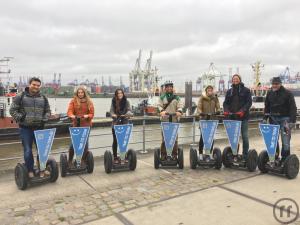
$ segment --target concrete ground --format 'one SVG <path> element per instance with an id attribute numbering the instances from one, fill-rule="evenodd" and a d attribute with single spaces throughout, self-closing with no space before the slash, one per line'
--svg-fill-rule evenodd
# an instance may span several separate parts
<path id="1" fill-rule="evenodd" d="M 227 169 L 223 168 L 219 171 L 214 169 L 204 169 L 190 170 L 189 165 L 189 151 L 186 146 L 185 150 L 185 170 L 173 169 L 164 169 L 154 170 L 153 165 L 153 153 L 145 154 L 138 154 L 138 165 L 136 171 L 113 172 L 112 174 L 105 174 L 103 164 L 103 158 L 96 158 L 94 173 L 71 176 L 64 178 L 59 177 L 56 183 L 29 188 L 25 191 L 18 190 L 14 181 L 14 175 L 10 172 L 0 175 L 0 224 L 118 224 L 137 225 L 146 224 L 179 224 L 183 225 L 192 224 L 241 224 L 245 225 L 249 224 L 278 224 L 294 218 L 298 215 L 296 205 L 288 200 L 282 201 L 274 208 L 276 201 L 283 198 L 290 198 L 300 205 L 300 177 L 290 181 L 284 177 L 267 174 L 262 174 L 258 171 L 251 173 L 241 170 Z M 300 156 L 300 132 L 293 133 L 292 146 L 293 152 Z M 250 138 L 250 145 L 258 151 L 264 148 L 262 139 L 257 136 Z M 225 147 L 226 143 L 217 142 L 215 146 Z M 299 218 L 291 224 L 300 224 Z"/>

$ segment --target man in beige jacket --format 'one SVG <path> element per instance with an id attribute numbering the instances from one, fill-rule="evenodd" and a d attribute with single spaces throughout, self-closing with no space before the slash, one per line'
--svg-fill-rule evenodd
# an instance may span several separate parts
<path id="1" fill-rule="evenodd" d="M 173 91 L 173 82 L 171 81 L 166 81 L 164 85 L 165 91 L 165 93 L 161 95 L 158 104 L 158 108 L 160 113 L 161 119 L 161 121 L 165 122 L 169 121 L 169 117 L 165 114 L 175 114 L 177 115 L 172 117 L 172 122 L 178 122 L 179 118 L 182 114 L 182 109 L 183 105 L 181 100 L 180 100 L 179 96 L 175 95 Z M 165 159 L 167 155 L 163 136 L 162 138 L 161 149 L 161 155 L 162 159 Z M 177 136 L 174 146 L 173 150 L 172 155 L 174 159 L 177 159 L 178 142 L 178 138 Z"/>

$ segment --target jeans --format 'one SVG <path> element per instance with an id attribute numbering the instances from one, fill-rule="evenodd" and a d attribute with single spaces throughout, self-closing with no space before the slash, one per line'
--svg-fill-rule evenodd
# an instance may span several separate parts
<path id="1" fill-rule="evenodd" d="M 74 155 L 74 150 L 72 142 L 71 141 L 69 148 L 69 161 L 72 162 Z M 82 156 L 82 160 L 86 160 L 87 154 L 87 153 L 89 146 L 88 140 L 87 140 L 84 151 Z"/>
<path id="2" fill-rule="evenodd" d="M 290 145 L 291 135 L 291 131 L 289 130 L 286 132 L 287 127 L 289 123 L 289 117 L 273 116 L 272 115 L 270 122 L 271 124 L 275 124 L 280 125 L 280 130 L 282 146 L 281 149 L 281 155 L 282 159 L 284 159 L 288 156 L 290 155 Z M 278 158 L 279 152 L 279 142 L 277 145 L 277 150 L 276 154 Z"/>
<path id="3" fill-rule="evenodd" d="M 24 158 L 25 164 L 28 170 L 28 172 L 33 172 L 34 170 L 34 160 L 32 152 L 32 146 L 34 142 L 36 146 L 36 143 L 34 135 L 34 129 L 28 128 L 23 128 L 23 127 L 19 129 L 20 131 L 20 135 L 23 147 L 24 154 Z M 38 159 L 38 156 L 37 157 Z"/>
<path id="4" fill-rule="evenodd" d="M 204 143 L 203 140 L 201 133 L 200 133 L 199 148 L 199 154 L 203 154 Z M 214 139 L 211 147 L 210 152 L 212 152 L 214 145 Z"/>
<path id="5" fill-rule="evenodd" d="M 248 129 L 248 120 L 242 120 L 241 128 L 241 132 L 243 144 L 243 157 L 246 158 L 247 158 L 249 148 L 249 144 Z"/>

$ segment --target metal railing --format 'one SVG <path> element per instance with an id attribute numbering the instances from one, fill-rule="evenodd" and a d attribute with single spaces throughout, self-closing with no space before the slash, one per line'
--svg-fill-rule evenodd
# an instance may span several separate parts
<path id="1" fill-rule="evenodd" d="M 149 129 L 146 128 L 146 118 L 148 117 L 144 117 L 142 122 L 141 129 L 131 131 L 133 132 L 131 133 L 142 133 L 142 141 L 130 142 L 131 146 L 132 145 L 142 144 L 142 149 L 138 151 L 141 153 L 147 153 L 146 147 L 146 143 L 161 141 L 161 137 L 160 139 L 150 139 L 146 138 L 146 132 L 159 131 L 161 131 L 161 128 L 157 128 Z M 183 139 L 192 138 L 192 144 L 196 144 L 196 137 L 200 137 L 200 134 L 196 134 L 196 126 L 197 122 L 195 116 L 189 116 L 192 118 L 192 122 L 187 122 L 181 123 L 180 128 L 191 128 L 192 130 L 192 135 L 180 136 L 178 136 L 179 139 Z M 3 162 L 13 160 L 18 160 L 24 158 L 20 156 L 16 156 L 12 157 L 0 158 L 0 162 Z M 89 136 L 90 138 L 95 137 L 113 136 L 111 132 L 110 132 L 108 133 L 93 134 Z M 113 147 L 111 145 L 107 145 L 101 146 L 102 145 L 94 147 L 90 147 L 89 150 L 105 149 Z M 21 141 L 14 141 L 16 142 L 0 143 L 0 147 L 10 145 L 21 144 Z M 59 151 L 51 152 L 51 155 L 55 155 L 67 152 L 65 150 L 63 151 Z M 71 139 L 69 138 L 71 137 L 67 136 L 65 137 L 57 137 L 53 139 L 55 140 Z M 252 120 L 252 122 L 256 122 L 259 120 Z M 223 124 L 221 121 L 219 124 Z M 300 127 L 296 128 L 299 129 Z M 185 125 L 188 124 L 190 125 Z M 249 130 L 251 129 L 250 127 Z M 255 129 L 257 128 L 252 128 Z"/>
<path id="2" fill-rule="evenodd" d="M 162 129 L 160 128 L 156 128 L 148 129 L 146 123 L 146 118 L 148 117 L 144 117 L 142 122 L 141 129 L 131 131 L 133 132 L 131 133 L 142 133 L 142 141 L 129 142 L 132 145 L 142 144 L 142 149 L 138 151 L 143 154 L 143 153 L 147 153 L 146 147 L 146 143 L 161 141 L 161 139 L 152 139 L 146 138 L 146 132 L 159 131 Z M 180 127 L 183 128 L 187 128 L 192 127 L 193 133 L 193 135 L 179 136 L 177 137 L 180 139 L 192 138 L 194 144 L 197 136 L 200 137 L 200 135 L 196 135 L 196 120 L 194 116 L 192 122 L 186 122 L 181 124 Z M 16 156 L 12 157 L 0 158 L 0 162 L 4 162 L 6 161 L 23 159 L 23 157 L 19 156 Z M 99 137 L 112 136 L 112 132 L 106 132 L 108 133 L 92 134 L 88 138 Z M 113 147 L 110 145 L 106 145 L 100 146 L 102 145 L 94 147 L 90 147 L 89 150 L 105 149 Z M 20 144 L 21 146 L 21 141 L 13 141 L 15 142 L 1 143 L 0 144 L 0 149 L 2 145 L 3 146 Z M 70 139 L 70 135 L 65 137 L 55 137 L 53 141 L 57 140 Z M 51 152 L 51 155 L 56 155 L 67 152 L 65 150 L 63 151 L 59 151 Z M 185 124 L 190 123 L 190 126 Z"/>

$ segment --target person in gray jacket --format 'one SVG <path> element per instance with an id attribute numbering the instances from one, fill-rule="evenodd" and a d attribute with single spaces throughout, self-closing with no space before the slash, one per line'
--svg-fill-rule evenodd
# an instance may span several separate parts
<path id="1" fill-rule="evenodd" d="M 39 78 L 34 77 L 29 80 L 29 86 L 25 88 L 25 91 L 17 95 L 14 99 L 12 104 L 10 108 L 10 114 L 19 125 L 20 131 L 20 135 L 22 142 L 24 153 L 24 159 L 28 172 L 30 178 L 34 177 L 34 161 L 32 151 L 32 146 L 33 142 L 35 143 L 34 131 L 37 130 L 43 129 L 45 123 L 49 118 L 51 113 L 49 104 L 48 100 L 45 96 L 40 93 L 41 82 Z M 40 176 L 44 177 L 44 171 L 40 171 Z M 37 158 L 38 161 L 38 155 Z"/>

